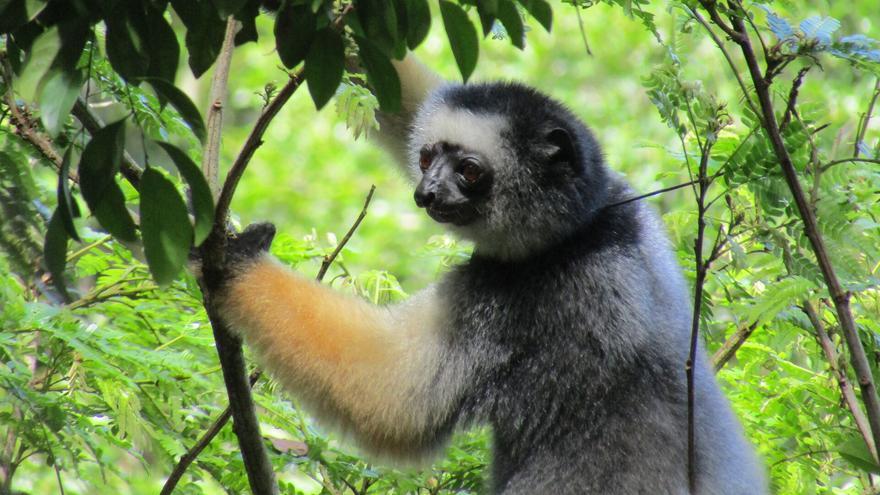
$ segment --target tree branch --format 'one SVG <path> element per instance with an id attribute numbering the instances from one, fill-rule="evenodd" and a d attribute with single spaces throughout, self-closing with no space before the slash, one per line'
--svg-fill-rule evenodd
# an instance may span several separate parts
<path id="1" fill-rule="evenodd" d="M 880 77 L 877 77 L 871 99 L 870 99 L 868 107 L 864 115 L 860 121 L 860 127 L 857 132 L 854 147 L 854 157 L 858 158 L 860 154 L 859 146 L 863 141 L 869 125 L 875 105 L 880 95 Z"/>
<path id="2" fill-rule="evenodd" d="M 340 253 L 342 249 L 347 243 L 366 215 L 370 203 L 375 190 L 375 185 L 372 185 L 365 200 L 362 210 L 351 227 L 340 242 L 338 244 L 332 253 L 324 258 L 316 278 L 319 282 L 323 279 L 330 266 Z"/>
<path id="3" fill-rule="evenodd" d="M 689 354 L 685 367 L 687 383 L 688 423 L 688 481 L 691 494 L 696 492 L 696 468 L 695 387 L 695 379 L 694 366 L 698 352 L 699 330 L 703 290 L 706 277 L 711 261 L 703 262 L 703 248 L 706 222 L 705 215 L 707 209 L 706 198 L 710 182 L 708 175 L 708 162 L 712 145 L 708 140 L 705 145 L 701 147 L 701 158 L 699 166 L 697 180 L 699 185 L 697 198 L 698 218 L 697 236 L 694 243 L 695 263 L 697 271 L 694 292 L 694 299 Z"/>
<path id="4" fill-rule="evenodd" d="M 713 368 L 716 373 L 722 369 L 736 354 L 739 349 L 743 344 L 752 334 L 757 327 L 757 322 L 747 326 L 739 328 L 723 343 L 713 355 L 711 359 Z"/>
<path id="5" fill-rule="evenodd" d="M 12 82 L 12 71 L 7 57 L 4 52 L 0 57 L 0 67 L 3 79 L 6 83 L 6 89 L 5 100 L 10 112 L 11 121 L 20 136 L 29 143 L 53 165 L 60 171 L 62 162 L 62 157 L 55 149 L 49 137 L 44 135 L 39 131 L 36 123 L 31 119 L 29 115 L 18 106 L 14 94 Z M 70 171 L 69 178 L 76 183 L 78 179 L 74 171 Z"/>
<path id="6" fill-rule="evenodd" d="M 206 120 L 207 136 L 203 152 L 202 169 L 216 200 L 219 190 L 219 157 L 221 144 L 223 109 L 227 96 L 227 86 L 234 44 L 234 38 L 239 24 L 232 15 L 227 20 L 224 41 L 214 69 L 210 91 L 210 104 L 206 112 Z"/>
<path id="7" fill-rule="evenodd" d="M 731 17 L 734 27 L 741 35 L 737 41 L 745 58 L 759 101 L 763 117 L 762 124 L 775 153 L 790 191 L 794 199 L 812 249 L 816 257 L 828 290 L 831 295 L 841 328 L 849 349 L 852 365 L 857 376 L 865 405 L 875 445 L 880 445 L 880 403 L 864 348 L 860 339 L 850 306 L 850 294 L 842 287 L 831 262 L 820 231 L 816 217 L 808 202 L 798 178 L 796 169 L 785 146 L 777 123 L 768 83 L 762 76 L 758 61 L 742 20 L 736 17 Z"/>
<path id="8" fill-rule="evenodd" d="M 231 417 L 231 410 L 228 405 L 221 414 L 216 418 L 208 429 L 203 435 L 180 459 L 163 486 L 160 495 L 170 495 L 178 483 L 189 466 L 220 432 Z M 255 370 L 249 377 L 250 386 L 252 387 L 259 379 L 262 373 L 260 370 Z"/>
<path id="9" fill-rule="evenodd" d="M 249 380 L 241 341 L 239 337 L 232 333 L 220 316 L 212 300 L 210 288 L 217 287 L 225 264 L 225 251 L 228 233 L 226 220 L 230 201 L 236 185 L 255 150 L 254 145 L 243 160 L 244 153 L 240 154 L 235 163 L 242 162 L 237 176 L 230 173 L 223 184 L 223 191 L 228 193 L 228 200 L 224 207 L 218 205 L 215 211 L 215 220 L 212 231 L 201 247 L 203 276 L 200 282 L 203 292 L 204 304 L 212 329 L 229 401 L 229 410 L 233 419 L 233 430 L 237 438 L 251 491 L 256 495 L 273 495 L 278 493 L 274 470 L 263 443 L 251 390 L 252 384 Z M 219 169 L 218 161 L 222 126 L 222 108 L 218 104 L 225 96 L 229 71 L 229 65 L 234 47 L 234 36 L 236 21 L 230 16 L 211 86 L 212 107 L 208 112 L 211 125 L 204 152 L 203 171 L 213 191 L 217 190 Z M 261 136 L 271 120 L 286 102 L 286 98 L 279 102 L 275 101 L 274 112 L 260 116 L 251 134 Z"/>
<path id="10" fill-rule="evenodd" d="M 856 426 L 875 462 L 878 460 L 876 445 L 871 435 L 871 431 L 867 420 L 859 405 L 856 395 L 850 384 L 845 370 L 840 369 L 838 356 L 833 342 L 826 331 L 823 323 L 816 310 L 809 301 L 805 300 L 801 308 L 808 317 L 815 330 L 817 339 L 830 366 L 832 373 L 835 377 L 841 392 L 843 401 L 852 414 Z"/>
<path id="11" fill-rule="evenodd" d="M 220 432 L 231 417 L 231 409 L 228 405 L 224 410 L 214 421 L 211 426 L 194 445 L 181 457 L 164 485 L 160 495 L 170 495 L 190 465 Z M 316 282 L 322 282 L 329 266 L 333 263 L 354 234 L 365 217 L 375 189 L 374 184 L 367 195 L 363 209 L 352 225 L 333 251 L 324 259 L 316 276 Z M 260 379 L 261 371 L 257 370 L 251 374 L 250 383 L 251 388 Z"/>

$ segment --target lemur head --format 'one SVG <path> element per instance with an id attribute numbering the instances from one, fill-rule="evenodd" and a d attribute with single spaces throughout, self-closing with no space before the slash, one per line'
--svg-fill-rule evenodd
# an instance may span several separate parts
<path id="1" fill-rule="evenodd" d="M 586 126 L 561 104 L 529 87 L 512 83 L 481 84 L 444 86 L 436 90 L 418 110 L 410 136 L 409 159 L 416 182 L 415 201 L 436 221 L 449 224 L 453 230 L 474 241 L 478 254 L 504 259 L 520 259 L 565 239 L 588 223 L 606 202 L 608 177 L 599 146 Z"/>

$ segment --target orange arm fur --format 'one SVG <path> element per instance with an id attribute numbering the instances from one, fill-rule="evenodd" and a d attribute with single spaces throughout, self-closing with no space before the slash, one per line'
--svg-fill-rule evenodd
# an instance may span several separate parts
<path id="1" fill-rule="evenodd" d="M 411 460 L 422 457 L 436 446 L 438 436 L 446 431 L 457 392 L 456 381 L 440 368 L 446 354 L 438 301 L 431 288 L 394 307 L 375 307 L 357 298 L 340 294 L 292 272 L 266 254 L 232 281 L 219 300 L 219 307 L 228 323 L 240 333 L 279 382 L 311 408 L 319 417 L 350 433 L 369 451 Z"/>

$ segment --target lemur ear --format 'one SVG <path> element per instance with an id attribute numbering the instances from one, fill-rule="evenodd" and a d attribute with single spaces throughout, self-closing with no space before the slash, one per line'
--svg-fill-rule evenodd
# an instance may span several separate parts
<path id="1" fill-rule="evenodd" d="M 569 132 L 562 128 L 554 128 L 546 134 L 546 141 L 555 148 L 550 154 L 548 160 L 549 164 L 572 164 L 576 162 L 574 143 Z"/>

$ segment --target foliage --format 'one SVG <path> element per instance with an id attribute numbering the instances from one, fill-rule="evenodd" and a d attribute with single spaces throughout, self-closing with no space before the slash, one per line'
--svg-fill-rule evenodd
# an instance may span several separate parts
<path id="1" fill-rule="evenodd" d="M 146 1 L 90 0 L 63 1 L 13 0 L 0 3 L 3 58 L 0 115 L 0 411 L 1 493 L 97 493 L 157 493 L 172 465 L 201 437 L 226 403 L 214 345 L 195 281 L 182 270 L 191 248 L 205 240 L 213 221 L 214 198 L 197 165 L 208 127 L 197 108 L 207 107 L 207 76 L 222 46 L 227 15 L 240 20 L 222 160 L 229 163 L 260 108 L 292 74 L 304 79 L 311 98 L 294 99 L 269 132 L 234 206 L 243 223 L 267 216 L 282 228 L 273 250 L 280 259 L 311 275 L 339 240 L 326 230 L 344 231 L 359 210 L 370 179 L 381 186 L 367 222 L 333 265 L 328 283 L 381 304 L 400 300 L 470 251 L 407 210 L 411 192 L 383 172 L 386 157 L 340 133 L 341 120 L 358 136 L 376 128 L 375 111 L 399 106 L 399 82 L 390 61 L 417 47 L 429 65 L 463 78 L 516 75 L 562 99 L 595 127 L 612 163 L 644 191 L 690 180 L 705 153 L 710 183 L 705 256 L 713 260 L 702 298 L 702 336 L 711 352 L 748 326 L 755 329 L 719 375 L 749 435 L 764 456 L 776 493 L 868 493 L 877 467 L 841 394 L 835 369 L 856 385 L 826 287 L 757 109 L 758 97 L 729 41 L 713 26 L 733 68 L 701 22 L 709 15 L 700 1 L 567 1 L 552 7 L 545 0 L 352 2 L 285 0 L 271 17 L 253 0 Z M 784 140 L 814 209 L 834 267 L 850 295 L 861 336 L 877 378 L 880 323 L 878 217 L 880 134 L 870 109 L 880 93 L 880 46 L 869 0 L 830 6 L 823 2 L 747 4 L 748 24 L 762 54 Z M 283 398 L 275 383 L 263 378 L 255 389 L 264 434 L 284 493 L 481 493 L 490 435 L 485 429 L 462 433 L 433 468 L 396 470 L 367 463 Z M 238 493 L 248 488 L 234 434 L 227 426 L 190 467 L 175 493 Z M 687 273 L 692 276 L 697 212 L 689 189 L 658 197 L 674 246 Z M 829 356 L 804 308 L 815 307 L 837 354 Z M 584 55 L 576 8 L 593 43 L 594 59 Z M 108 124 L 90 132 L 82 122 L 83 107 Z M 806 70 L 795 106 L 787 105 L 800 70 Z M 479 49 L 502 63 L 477 65 Z M 335 96 L 338 118 L 319 109 Z M 363 67 L 365 74 L 351 72 L 353 59 Z M 479 43 L 491 33 L 505 41 Z"/>

